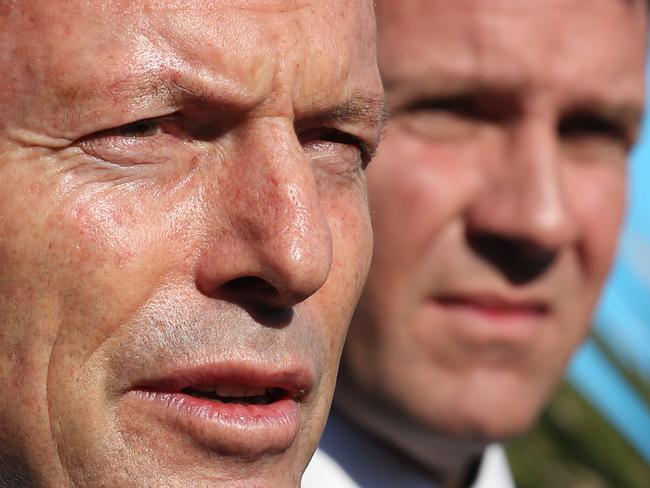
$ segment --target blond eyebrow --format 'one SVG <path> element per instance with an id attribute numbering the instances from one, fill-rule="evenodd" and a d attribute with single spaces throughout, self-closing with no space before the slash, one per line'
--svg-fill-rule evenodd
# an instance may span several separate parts
<path id="1" fill-rule="evenodd" d="M 600 111 L 602 115 L 610 118 L 611 120 L 620 122 L 626 124 L 631 128 L 638 129 L 642 122 L 645 110 L 643 103 L 625 102 L 623 103 L 617 104 L 610 107 L 606 107 Z"/>
<path id="2" fill-rule="evenodd" d="M 385 126 L 388 116 L 387 104 L 383 95 L 363 93 L 351 97 L 341 103 L 310 116 L 304 118 L 315 121 L 339 121 L 360 124 L 377 129 L 378 134 L 382 132 Z"/>
<path id="3" fill-rule="evenodd" d="M 387 115 L 385 102 L 383 96 L 360 95 L 348 99 L 342 103 L 318 114 L 318 118 L 340 119 L 345 120 L 364 122 L 368 121 L 380 125 L 385 121 Z"/>

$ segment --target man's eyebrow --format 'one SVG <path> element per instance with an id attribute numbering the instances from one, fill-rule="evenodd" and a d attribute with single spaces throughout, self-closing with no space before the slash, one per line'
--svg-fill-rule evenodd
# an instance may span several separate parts
<path id="1" fill-rule="evenodd" d="M 638 128 L 641 124 L 644 113 L 644 106 L 641 102 L 637 103 L 630 102 L 626 103 L 617 104 L 613 106 L 604 108 L 602 111 L 603 115 L 610 118 L 610 119 L 624 123 L 631 127 Z"/>
<path id="2" fill-rule="evenodd" d="M 631 135 L 635 136 L 639 129 L 645 112 L 644 105 L 640 102 L 636 103 L 631 101 L 627 101 L 618 103 L 599 103 L 595 100 L 587 103 L 580 103 L 569 108 L 566 115 L 574 115 L 593 116 L 598 117 L 607 122 L 618 125 L 620 128 L 631 132 Z"/>
<path id="3" fill-rule="evenodd" d="M 488 94 L 493 97 L 512 98 L 513 102 L 521 97 L 520 93 L 526 89 L 526 83 L 506 83 L 462 77 L 447 79 L 442 77 L 439 79 L 429 78 L 425 84 L 418 81 L 409 84 L 409 79 L 385 80 L 385 87 L 389 95 L 390 109 L 404 108 L 417 103 L 463 97 L 482 96 Z M 597 116 L 607 121 L 618 124 L 626 128 L 635 129 L 640 126 L 645 110 L 643 103 L 632 99 L 615 100 L 601 94 L 584 94 L 574 103 L 569 105 L 564 112 L 571 114 L 580 114 Z"/>
<path id="4" fill-rule="evenodd" d="M 384 97 L 379 95 L 361 94 L 349 98 L 341 103 L 316 114 L 316 115 L 310 118 L 318 120 L 339 120 L 360 123 L 370 126 L 375 126 L 381 130 L 384 126 L 388 115 Z"/>

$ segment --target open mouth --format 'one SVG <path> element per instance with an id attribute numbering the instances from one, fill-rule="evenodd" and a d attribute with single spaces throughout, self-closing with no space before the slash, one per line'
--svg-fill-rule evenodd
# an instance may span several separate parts
<path id="1" fill-rule="evenodd" d="M 123 417 L 141 429 L 143 424 L 152 430 L 161 428 L 170 439 L 191 438 L 193 446 L 224 455 L 233 455 L 252 459 L 264 455 L 285 452 L 295 441 L 301 425 L 301 412 L 310 395 L 314 382 L 308 369 L 298 367 L 274 371 L 272 367 L 252 366 L 244 364 L 222 363 L 164 373 L 159 376 L 135 385 L 125 393 L 123 405 Z"/>
<path id="2" fill-rule="evenodd" d="M 300 428 L 300 404 L 298 399 L 284 388 L 229 384 L 212 385 L 204 384 L 194 384 L 180 389 L 160 389 L 138 388 L 129 393 L 125 402 L 127 412 L 125 418 L 140 418 L 152 428 L 163 428 L 172 439 L 176 436 L 189 436 L 193 441 L 193 445 L 223 455 L 234 455 L 252 459 L 267 454 L 277 454 L 283 452 L 293 444 Z M 137 428 L 142 429 L 141 420 Z"/>
<path id="3" fill-rule="evenodd" d="M 193 385 L 193 386 L 181 389 L 180 392 L 192 397 L 229 404 L 258 405 L 268 405 L 289 397 L 289 393 L 285 390 L 281 388 L 269 387 L 259 387 L 239 385 Z"/>

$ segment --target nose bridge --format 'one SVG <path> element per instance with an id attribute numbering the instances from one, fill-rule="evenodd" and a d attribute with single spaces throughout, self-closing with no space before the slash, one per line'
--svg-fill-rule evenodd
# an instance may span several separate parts
<path id="1" fill-rule="evenodd" d="M 292 123 L 288 120 L 259 118 L 251 122 L 237 134 L 236 155 L 225 161 L 216 194 L 214 227 L 223 229 L 213 236 L 211 263 L 204 269 L 210 269 L 211 289 L 233 280 L 253 277 L 263 281 L 274 290 L 273 297 L 274 304 L 286 306 L 303 300 L 320 288 L 329 275 L 332 259 L 332 241 L 328 222 L 320 201 L 317 185 L 311 163 L 305 156 L 295 135 Z M 229 256 L 231 261 L 225 264 L 219 255 Z M 229 238 L 221 240 L 224 225 Z M 263 298 L 268 301 L 271 294 Z"/>
<path id="2" fill-rule="evenodd" d="M 576 230 L 571 209 L 567 198 L 569 189 L 565 185 L 559 151 L 559 143 L 554 121 L 549 118 L 528 115 L 513 125 L 504 143 L 499 163 L 495 164 L 481 195 L 473 205 L 471 221 L 481 230 L 508 238 L 530 242 L 545 248 L 554 249 L 574 239 Z"/>

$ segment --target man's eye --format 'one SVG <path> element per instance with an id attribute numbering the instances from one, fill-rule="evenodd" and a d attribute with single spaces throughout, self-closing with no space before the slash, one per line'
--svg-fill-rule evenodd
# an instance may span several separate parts
<path id="1" fill-rule="evenodd" d="M 496 93 L 489 93 L 485 94 L 479 94 L 461 95 L 422 100 L 414 103 L 408 109 L 409 112 L 418 113 L 443 113 L 454 116 L 485 123 L 499 123 L 513 116 L 516 111 L 516 107 L 513 104 L 506 96 Z"/>
<path id="2" fill-rule="evenodd" d="M 593 137 L 593 136 L 610 138 L 620 140 L 622 143 L 626 138 L 625 130 L 613 122 L 601 118 L 588 115 L 583 115 L 579 114 L 568 117 L 561 121 L 558 130 L 560 135 L 567 138 L 571 137 L 574 138 Z"/>
<path id="3" fill-rule="evenodd" d="M 494 128 L 499 128 L 510 120 L 516 114 L 517 108 L 509 96 L 499 93 L 476 93 L 442 96 L 427 97 L 411 101 L 395 111 L 392 122 L 396 125 L 418 137 L 434 142 L 447 143 L 459 143 L 479 136 L 484 133 L 492 133 Z"/>
<path id="4" fill-rule="evenodd" d="M 365 169 L 369 163 L 372 157 L 371 151 L 366 143 L 359 138 L 351 134 L 335 129 L 327 128 L 325 129 L 309 131 L 301 137 L 302 142 L 307 151 L 314 151 L 316 157 L 331 157 L 343 160 L 347 165 L 352 166 L 356 169 Z"/>
<path id="5" fill-rule="evenodd" d="M 125 166 L 158 163 L 162 163 L 168 161 L 173 151 L 178 151 L 180 138 L 175 116 L 169 116 L 144 119 L 95 133 L 80 140 L 78 144 L 87 154 L 110 163 Z"/>
<path id="6" fill-rule="evenodd" d="M 624 128 L 615 122 L 587 114 L 578 114 L 567 117 L 561 121 L 558 128 L 558 132 L 564 146 L 572 157 L 585 160 L 624 160 L 633 143 L 633 137 L 629 136 Z"/>
<path id="7" fill-rule="evenodd" d="M 364 167 L 369 163 L 370 157 L 370 151 L 367 145 L 361 140 L 359 138 L 347 133 L 337 130 L 329 130 L 324 133 L 323 139 L 330 142 L 347 145 L 357 151 L 363 163 Z"/>
<path id="8" fill-rule="evenodd" d="M 125 137 L 134 138 L 149 137 L 154 135 L 160 130 L 160 122 L 156 119 L 145 119 L 122 126 L 118 128 L 119 134 Z"/>

